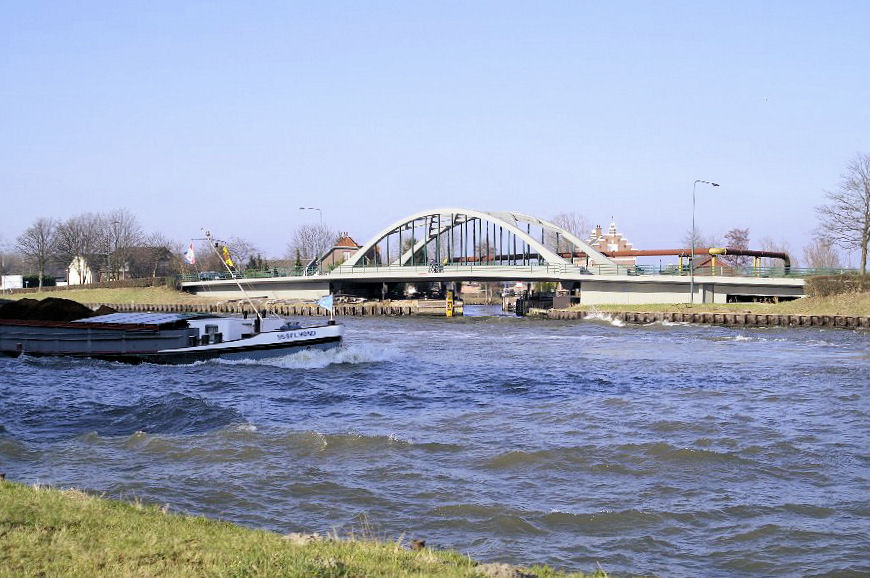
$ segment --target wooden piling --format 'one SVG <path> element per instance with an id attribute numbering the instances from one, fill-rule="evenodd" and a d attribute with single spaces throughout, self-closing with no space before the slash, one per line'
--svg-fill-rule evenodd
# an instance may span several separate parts
<path id="1" fill-rule="evenodd" d="M 658 322 L 705 324 L 740 327 L 821 327 L 851 329 L 870 328 L 870 316 L 778 314 L 688 312 L 684 311 L 652 312 L 629 311 L 620 311 L 609 314 L 615 319 L 631 324 L 647 324 Z M 206 313 L 241 314 L 245 308 L 244 304 L 232 303 L 138 304 L 134 303 L 88 303 L 92 310 L 104 305 L 121 312 Z M 387 303 L 374 302 L 358 304 L 336 304 L 335 315 L 360 317 L 379 316 L 413 316 L 421 313 L 420 307 L 407 303 Z M 282 316 L 326 316 L 326 311 L 312 303 L 280 303 L 272 306 L 269 311 Z M 581 320 L 588 316 L 589 312 L 581 310 L 551 310 L 543 314 L 546 318 L 562 320 Z M 430 315 L 438 311 L 428 303 L 423 312 Z"/>
<path id="2" fill-rule="evenodd" d="M 870 316 L 819 315 L 731 313 L 689 312 L 648 312 L 622 311 L 609 313 L 613 319 L 635 324 L 646 324 L 657 322 L 689 323 L 741 327 L 824 327 L 850 329 L 870 328 Z M 584 311 L 568 310 L 552 310 L 545 316 L 551 319 L 568 320 L 581 320 L 588 314 Z"/>

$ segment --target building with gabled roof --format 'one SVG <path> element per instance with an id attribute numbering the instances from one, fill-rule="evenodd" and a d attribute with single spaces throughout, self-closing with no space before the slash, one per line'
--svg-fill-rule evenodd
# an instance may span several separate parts
<path id="1" fill-rule="evenodd" d="M 350 236 L 348 232 L 341 232 L 334 245 L 322 256 L 321 261 L 323 267 L 328 268 L 332 267 L 344 262 L 361 247 Z"/>
<path id="2" fill-rule="evenodd" d="M 599 224 L 593 229 L 587 242 L 592 247 L 600 251 L 608 253 L 619 251 L 633 250 L 633 244 L 626 239 L 622 234 L 617 231 L 615 221 L 612 221 L 606 235 Z M 630 266 L 636 266 L 636 257 L 609 257 L 612 261 L 619 265 Z"/>

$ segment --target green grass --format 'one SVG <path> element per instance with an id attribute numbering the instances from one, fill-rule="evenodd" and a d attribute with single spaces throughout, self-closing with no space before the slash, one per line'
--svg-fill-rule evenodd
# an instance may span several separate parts
<path id="1" fill-rule="evenodd" d="M 575 306 L 571 309 L 588 310 L 596 310 L 606 312 L 628 311 L 645 312 L 684 312 L 741 313 L 745 312 L 761 314 L 767 313 L 776 314 L 833 315 L 844 315 L 857 316 L 870 315 L 870 292 L 858 294 L 854 293 L 820 297 L 808 297 L 780 303 L 741 303 L 719 304 L 658 304 Z"/>
<path id="2" fill-rule="evenodd" d="M 8 295 L 0 295 L 0 297 L 8 299 L 19 299 L 23 298 L 42 299 L 49 297 L 63 298 L 85 303 L 129 303 L 152 304 L 178 304 L 215 302 L 220 300 L 213 297 L 194 295 L 166 287 L 144 287 L 140 288 L 117 288 L 79 289 L 48 291 L 27 293 L 19 293 Z"/>
<path id="3" fill-rule="evenodd" d="M 161 576 L 196 577 L 200 576 L 411 577 L 461 577 L 482 576 L 485 567 L 457 552 L 428 549 L 411 550 L 401 542 L 379 542 L 368 539 L 326 539 L 295 541 L 273 532 L 254 530 L 216 520 L 170 513 L 166 508 L 107 500 L 75 490 L 59 490 L 0 481 L 0 576 Z M 537 566 L 523 571 L 540 577 L 583 576 L 579 574 L 564 574 L 547 567 Z"/>

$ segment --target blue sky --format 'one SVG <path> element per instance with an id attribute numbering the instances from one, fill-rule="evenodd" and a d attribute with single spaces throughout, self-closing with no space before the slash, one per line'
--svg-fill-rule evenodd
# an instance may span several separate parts
<path id="1" fill-rule="evenodd" d="M 721 182 L 720 189 L 698 189 L 697 228 L 720 235 L 734 226 L 750 227 L 754 246 L 763 236 L 786 241 L 797 255 L 816 226 L 815 210 L 856 152 L 870 153 L 869 2 L 851 2 L 135 2 L 0 2 L 0 237 L 9 242 L 41 215 L 63 219 L 81 212 L 128 208 L 144 226 L 183 241 L 197 236 L 204 225 L 220 235 L 248 237 L 269 256 L 281 255 L 295 227 L 318 218 L 298 206 L 320 206 L 326 223 L 363 241 L 391 221 L 425 208 L 447 206 L 520 211 L 546 217 L 573 210 L 606 227 L 612 217 L 637 248 L 677 247 L 691 224 L 691 183 L 698 178 Z"/>

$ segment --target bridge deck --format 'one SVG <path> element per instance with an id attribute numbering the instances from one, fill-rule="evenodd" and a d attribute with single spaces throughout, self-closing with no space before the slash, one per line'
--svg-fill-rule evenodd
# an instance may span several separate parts
<path id="1" fill-rule="evenodd" d="M 339 267 L 327 274 L 320 275 L 253 278 L 240 280 L 248 291 L 255 295 L 278 299 L 296 298 L 309 299 L 335 292 L 340 287 L 345 291 L 348 285 L 363 284 L 468 281 L 490 281 L 559 282 L 566 289 L 580 292 L 582 302 L 592 304 L 615 303 L 681 303 L 687 300 L 691 279 L 689 275 L 631 274 L 626 270 L 618 274 L 593 274 L 581 267 L 570 265 L 532 265 L 524 267 L 474 266 L 462 265 L 458 266 L 445 266 L 441 271 L 433 271 L 426 266 Z M 799 297 L 804 295 L 804 279 L 799 277 L 741 277 L 717 275 L 695 275 L 696 302 L 723 302 L 731 296 L 752 297 Z M 239 297 L 236 282 L 230 279 L 204 281 L 189 281 L 182 284 L 183 288 L 194 293 L 223 297 Z"/>

